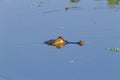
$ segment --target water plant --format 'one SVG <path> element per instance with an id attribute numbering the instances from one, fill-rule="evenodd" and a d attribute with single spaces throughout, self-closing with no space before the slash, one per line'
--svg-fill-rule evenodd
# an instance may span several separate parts
<path id="1" fill-rule="evenodd" d="M 120 48 L 106 48 L 106 50 L 116 52 L 120 52 Z"/>
<path id="2" fill-rule="evenodd" d="M 80 1 L 81 0 L 70 0 L 71 3 L 76 3 Z"/>
<path id="3" fill-rule="evenodd" d="M 120 0 L 108 0 L 108 4 L 111 5 L 119 5 L 120 4 Z"/>

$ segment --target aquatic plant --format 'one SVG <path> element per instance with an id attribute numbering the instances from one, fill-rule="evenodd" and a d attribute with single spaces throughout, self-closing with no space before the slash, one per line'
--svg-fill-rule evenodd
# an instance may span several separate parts
<path id="1" fill-rule="evenodd" d="M 120 0 L 108 0 L 108 4 L 111 5 L 119 5 L 120 4 Z"/>
<path id="2" fill-rule="evenodd" d="M 106 50 L 116 52 L 120 52 L 120 48 L 106 48 Z"/>
<path id="3" fill-rule="evenodd" d="M 81 0 L 70 0 L 71 3 L 76 3 L 80 1 Z"/>

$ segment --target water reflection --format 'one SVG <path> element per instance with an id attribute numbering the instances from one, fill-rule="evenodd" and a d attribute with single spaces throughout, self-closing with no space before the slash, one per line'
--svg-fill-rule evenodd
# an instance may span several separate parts
<path id="1" fill-rule="evenodd" d="M 0 75 L 0 80 L 14 80 L 10 78 L 2 75 Z"/>
<path id="2" fill-rule="evenodd" d="M 77 9 L 81 7 L 75 5 L 74 6 L 70 7 L 72 6 L 66 6 L 65 9 L 67 11 L 70 9 Z M 81 0 L 70 0 L 71 3 L 77 3 Z"/>
<path id="3" fill-rule="evenodd" d="M 66 5 L 65 9 L 67 12 L 69 8 L 70 10 L 70 8 L 71 7 L 67 6 Z"/>
<path id="4" fill-rule="evenodd" d="M 54 39 L 46 41 L 43 43 L 51 46 L 55 46 L 56 48 L 60 48 L 59 49 L 64 47 L 65 45 L 70 44 L 77 44 L 81 46 L 85 45 L 85 42 L 81 40 L 78 42 L 69 42 L 66 40 L 64 40 L 64 38 L 60 36 L 56 39 Z"/>
<path id="5" fill-rule="evenodd" d="M 79 6 L 75 6 L 69 7 L 71 6 L 66 6 L 65 9 L 67 11 L 70 9 L 80 9 L 80 7 Z"/>
<path id="6" fill-rule="evenodd" d="M 44 5 L 44 2 L 36 2 L 32 4 L 32 7 L 40 7 Z"/>
<path id="7" fill-rule="evenodd" d="M 55 9 L 55 10 L 44 11 L 43 14 L 47 14 L 57 12 L 61 11 L 59 9 Z"/>

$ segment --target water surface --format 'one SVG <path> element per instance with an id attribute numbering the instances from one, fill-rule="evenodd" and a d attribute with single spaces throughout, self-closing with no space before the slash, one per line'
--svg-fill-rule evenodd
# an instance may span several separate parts
<path id="1" fill-rule="evenodd" d="M 111 0 L 90 0 L 92 1 L 85 0 L 81 0 L 76 2 L 68 0 L 18 0 L 0 0 L 0 58 L 0 74 L 5 76 L 6 79 L 2 80 L 120 80 L 120 52 L 115 53 L 111 51 L 107 51 L 106 48 L 111 48 L 120 47 L 120 18 L 119 19 L 120 13 L 120 7 L 119 2 L 116 3 Z M 59 36 L 63 36 L 67 41 L 76 41 L 83 40 L 86 42 L 86 46 L 81 47 L 77 45 L 67 45 L 61 49 L 57 49 L 54 47 L 48 46 L 43 44 L 44 41 L 51 39 L 55 39 Z M 65 8 L 68 6 L 69 8 L 66 12 Z M 33 6 L 34 3 L 40 6 Z M 1 80 L 4 77 L 0 77 Z"/>

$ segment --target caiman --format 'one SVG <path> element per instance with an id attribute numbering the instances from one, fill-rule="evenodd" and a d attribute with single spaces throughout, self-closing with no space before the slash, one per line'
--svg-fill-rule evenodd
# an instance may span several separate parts
<path id="1" fill-rule="evenodd" d="M 65 45 L 70 44 L 77 44 L 81 46 L 85 45 L 85 42 L 82 40 L 81 40 L 78 42 L 69 42 L 66 40 L 64 40 L 64 38 L 60 36 L 56 39 L 54 39 L 46 41 L 43 43 L 51 46 L 55 46 L 57 48 L 63 48 Z"/>

